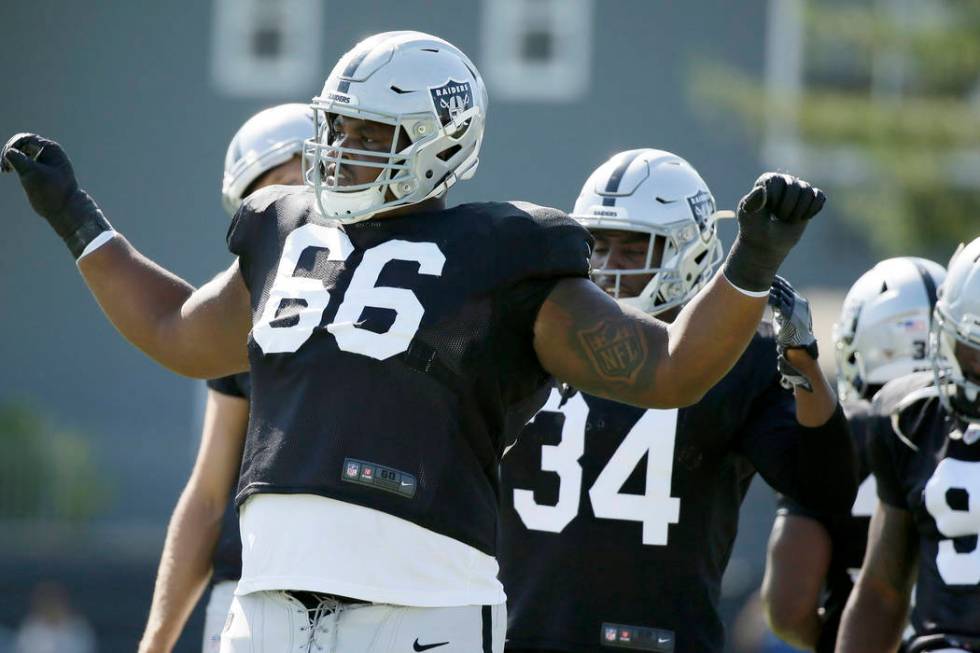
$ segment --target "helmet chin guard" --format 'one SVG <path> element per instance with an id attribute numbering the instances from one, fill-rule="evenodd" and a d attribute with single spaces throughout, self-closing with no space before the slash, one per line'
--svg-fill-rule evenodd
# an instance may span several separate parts
<path id="1" fill-rule="evenodd" d="M 385 32 L 366 39 L 341 58 L 326 81 L 322 91 L 312 102 L 316 125 L 315 136 L 303 145 L 307 184 L 313 188 L 318 210 L 323 217 L 346 223 L 360 222 L 395 207 L 410 205 L 443 195 L 459 180 L 472 178 L 478 166 L 486 115 L 487 93 L 477 69 L 461 51 L 442 39 L 419 32 Z M 330 122 L 334 115 L 389 125 L 393 128 L 392 145 L 386 152 L 345 147 L 334 139 Z M 359 167 L 377 171 L 371 182 L 345 186 L 326 173 L 332 164 L 334 171 Z"/>

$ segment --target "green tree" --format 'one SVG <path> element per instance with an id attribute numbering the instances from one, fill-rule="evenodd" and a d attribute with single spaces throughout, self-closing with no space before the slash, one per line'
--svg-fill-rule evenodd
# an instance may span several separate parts
<path id="1" fill-rule="evenodd" d="M 106 505 L 109 493 L 93 455 L 90 441 L 80 434 L 53 426 L 37 412 L 21 404 L 0 404 L 0 450 L 4 451 L 0 459 L 0 519 L 41 519 L 57 521 L 80 522 L 96 515 Z"/>
<path id="2" fill-rule="evenodd" d="M 702 63 L 695 69 L 693 91 L 699 103 L 720 109 L 719 115 L 737 115 L 751 134 L 759 136 L 775 121 L 791 125 L 801 150 L 859 165 L 814 181 L 828 189 L 841 215 L 859 226 L 879 254 L 922 253 L 942 259 L 951 254 L 956 244 L 978 236 L 980 224 L 980 2 L 961 0 L 938 2 L 840 2 L 811 0 L 803 3 L 802 19 L 803 49 L 802 84 L 799 92 L 780 93 L 777 87 L 721 62 Z"/>

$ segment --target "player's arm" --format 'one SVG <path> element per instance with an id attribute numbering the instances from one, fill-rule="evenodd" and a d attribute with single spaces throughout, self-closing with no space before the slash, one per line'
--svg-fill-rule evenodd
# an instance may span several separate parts
<path id="1" fill-rule="evenodd" d="M 826 528 L 817 520 L 798 514 L 780 514 L 775 519 L 768 544 L 766 568 L 760 593 L 763 611 L 767 621 L 775 634 L 795 647 L 810 650 L 815 650 L 822 624 L 819 613 L 822 591 L 831 560 L 832 543 Z"/>
<path id="2" fill-rule="evenodd" d="M 169 653 L 176 642 L 211 573 L 212 554 L 219 537 L 222 519 L 240 464 L 248 417 L 248 401 L 209 389 L 201 442 L 194 468 L 171 518 L 158 570 L 151 608 L 139 649 L 140 653 Z"/>
<path id="3" fill-rule="evenodd" d="M 222 376 L 247 369 L 246 339 L 250 324 L 249 295 L 236 263 L 199 290 L 146 258 L 113 230 L 92 198 L 79 187 L 67 155 L 57 143 L 32 134 L 18 134 L 9 140 L 0 154 L 0 166 L 5 171 L 16 171 L 34 210 L 45 218 L 67 245 L 94 296 L 109 319 L 127 339 L 159 363 L 181 374 L 205 378 Z"/>
<path id="4" fill-rule="evenodd" d="M 915 577 L 918 551 L 913 520 L 910 512 L 880 501 L 871 521 L 868 544 L 863 566 L 844 612 L 836 650 L 840 653 L 890 653 L 897 650 L 906 621 L 911 591 Z"/>
<path id="5" fill-rule="evenodd" d="M 838 400 L 818 362 L 818 345 L 813 331 L 811 311 L 808 300 L 798 293 L 786 279 L 776 276 L 770 292 L 769 303 L 773 310 L 777 342 L 778 368 L 782 376 L 783 385 L 793 388 L 796 405 L 797 420 L 802 426 L 815 427 L 825 424 L 833 415 L 838 406 Z"/>
<path id="6" fill-rule="evenodd" d="M 671 407 L 689 405 L 699 400 L 736 362 L 757 329 L 777 267 L 802 234 L 806 224 L 824 205 L 824 193 L 800 180 L 784 175 L 762 175 L 750 193 L 740 202 L 738 212 L 740 232 L 725 264 L 724 273 L 716 275 L 684 308 L 670 325 L 618 304 L 590 282 L 582 279 L 565 279 L 556 284 L 538 312 L 534 330 L 534 346 L 542 366 L 555 377 L 586 392 L 645 407 Z"/>

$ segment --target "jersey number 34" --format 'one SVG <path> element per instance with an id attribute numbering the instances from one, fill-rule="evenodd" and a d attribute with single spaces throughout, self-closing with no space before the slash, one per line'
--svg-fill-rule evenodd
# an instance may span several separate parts
<path id="1" fill-rule="evenodd" d="M 407 350 L 421 323 L 425 310 L 413 292 L 404 288 L 380 287 L 376 284 L 384 266 L 394 260 L 418 262 L 421 275 L 441 276 L 446 258 L 435 243 L 389 240 L 365 251 L 362 260 L 354 272 L 347 290 L 334 319 L 327 329 L 335 338 L 340 350 L 384 360 Z M 354 247 L 346 233 L 336 228 L 307 223 L 293 231 L 286 238 L 274 281 L 259 319 L 253 326 L 252 337 L 265 354 L 296 352 L 320 325 L 331 296 L 321 279 L 294 276 L 301 257 L 309 247 L 327 251 L 327 261 L 344 262 L 353 253 Z M 382 334 L 357 326 L 365 307 L 391 309 L 396 316 L 389 329 Z M 290 314 L 289 324 L 274 325 L 274 320 L 282 321 L 279 311 L 284 301 L 292 301 L 297 307 Z"/>
<path id="2" fill-rule="evenodd" d="M 679 521 L 680 499 L 670 496 L 673 459 L 676 431 L 677 410 L 648 410 L 627 435 L 596 479 L 588 493 L 596 518 L 641 522 L 643 545 L 667 545 L 669 525 Z M 582 483 L 582 469 L 578 461 L 583 455 L 588 407 L 580 393 L 576 393 L 561 410 L 565 417 L 560 444 L 544 445 L 541 452 L 542 470 L 557 473 L 560 481 L 558 500 L 553 506 L 535 502 L 533 490 L 514 489 L 514 506 L 526 527 L 532 530 L 560 533 L 579 513 Z M 628 494 L 620 491 L 645 455 L 647 460 L 644 494 Z M 561 397 L 554 389 L 543 410 L 557 410 Z"/>

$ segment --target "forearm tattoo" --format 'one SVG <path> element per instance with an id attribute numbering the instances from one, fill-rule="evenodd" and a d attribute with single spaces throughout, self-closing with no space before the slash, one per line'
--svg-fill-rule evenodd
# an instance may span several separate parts
<path id="1" fill-rule="evenodd" d="M 602 380 L 632 383 L 646 360 L 648 352 L 646 341 L 639 324 L 633 321 L 618 318 L 602 320 L 592 328 L 576 332 L 579 342 L 594 370 Z"/>

